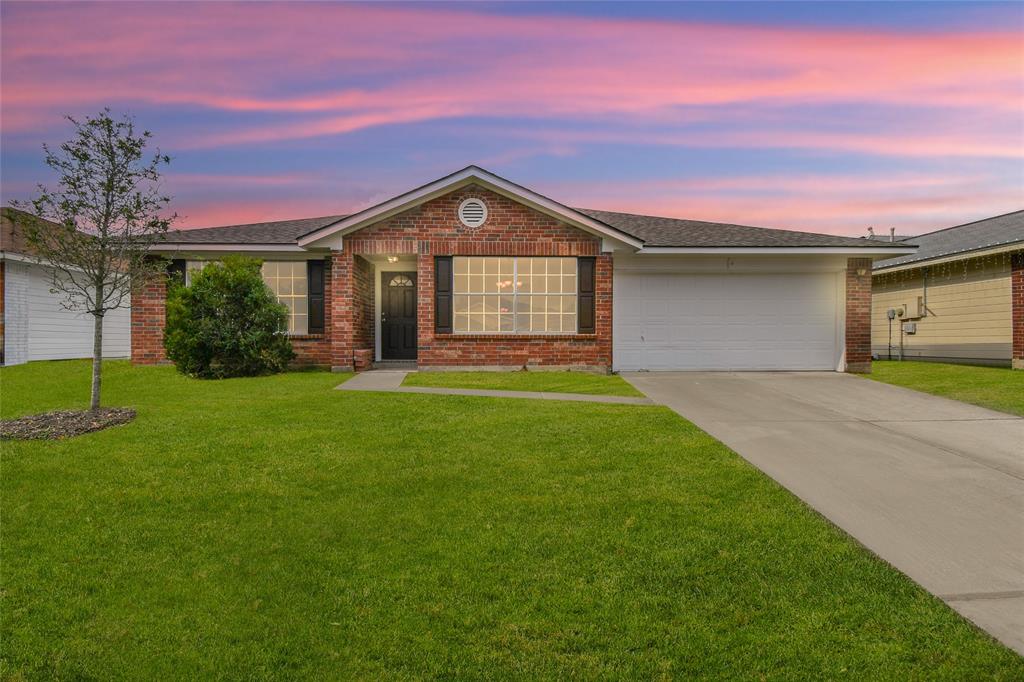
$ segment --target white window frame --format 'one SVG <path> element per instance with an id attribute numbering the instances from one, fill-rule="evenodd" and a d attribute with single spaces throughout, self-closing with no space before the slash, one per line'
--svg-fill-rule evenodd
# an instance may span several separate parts
<path id="1" fill-rule="evenodd" d="M 452 273 L 452 333 L 456 335 L 495 335 L 518 336 L 554 336 L 579 334 L 579 258 L 571 256 L 453 256 Z M 572 297 L 574 301 L 574 310 L 572 314 L 574 324 L 571 330 L 548 331 L 518 330 L 516 324 L 520 314 L 517 310 L 519 296 L 526 297 L 545 297 L 549 296 Z M 512 309 L 513 329 L 501 331 L 499 323 L 499 330 L 460 330 L 456 322 L 459 314 L 454 301 L 460 296 L 512 297 Z M 459 292 L 455 285 L 457 274 L 456 261 L 462 259 L 469 261 L 473 259 L 504 259 L 511 259 L 513 263 L 513 290 L 509 292 L 474 292 L 470 289 L 465 292 Z M 572 260 L 574 267 L 573 276 L 577 286 L 573 292 L 546 293 L 518 291 L 520 258 L 556 260 Z M 564 319 L 566 313 L 562 312 L 557 314 Z"/>

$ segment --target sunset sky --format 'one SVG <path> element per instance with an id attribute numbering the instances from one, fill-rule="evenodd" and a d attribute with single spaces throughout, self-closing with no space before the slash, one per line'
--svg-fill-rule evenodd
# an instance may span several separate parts
<path id="1" fill-rule="evenodd" d="M 923 232 L 1024 207 L 1024 3 L 454 4 L 228 3 L 2 3 L 2 200 L 29 198 L 36 183 L 49 181 L 40 146 L 70 137 L 63 113 L 82 116 L 106 107 L 133 114 L 173 159 L 165 180 L 184 227 L 196 227 L 352 212 L 472 163 L 574 206 L 858 235 L 871 225 L 878 231 Z"/>

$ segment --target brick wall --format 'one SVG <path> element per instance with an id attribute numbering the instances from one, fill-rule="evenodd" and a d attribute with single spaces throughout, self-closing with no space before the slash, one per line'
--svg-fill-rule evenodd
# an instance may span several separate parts
<path id="1" fill-rule="evenodd" d="M 155 364 L 167 361 L 163 345 L 163 335 L 166 318 L 166 295 L 167 285 L 165 277 L 155 277 L 140 289 L 133 291 L 131 305 L 131 357 L 134 364 Z"/>
<path id="2" fill-rule="evenodd" d="M 360 254 L 416 254 L 418 275 L 418 366 L 425 368 L 482 366 L 564 366 L 610 369 L 612 348 L 612 260 L 610 255 L 600 255 L 601 240 L 488 190 L 470 186 L 435 199 L 346 237 L 344 245 L 345 252 Z M 560 256 L 598 256 L 596 278 L 596 334 L 544 336 L 496 334 L 464 335 L 434 335 L 434 257 L 443 255 Z M 489 209 L 485 225 L 475 230 L 464 227 L 457 218 L 457 209 L 462 200 L 471 196 L 483 199 Z"/>
<path id="3" fill-rule="evenodd" d="M 1012 365 L 1014 369 L 1024 370 L 1024 251 L 1011 254 L 1011 294 L 1012 344 Z"/>
<path id="4" fill-rule="evenodd" d="M 353 294 L 354 300 L 353 313 L 354 317 L 353 328 L 353 346 L 355 350 L 373 350 L 375 343 L 375 270 L 374 265 L 362 257 L 355 255 L 353 271 Z"/>
<path id="5" fill-rule="evenodd" d="M 871 369 L 871 305 L 872 283 L 872 260 L 868 258 L 850 258 L 847 263 L 846 278 L 846 305 L 845 346 L 846 372 L 869 373 Z M 857 274 L 858 269 L 863 269 L 864 275 Z"/>

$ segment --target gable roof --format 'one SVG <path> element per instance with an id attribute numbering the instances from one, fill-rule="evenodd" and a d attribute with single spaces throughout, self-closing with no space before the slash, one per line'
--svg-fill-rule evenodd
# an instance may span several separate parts
<path id="1" fill-rule="evenodd" d="M 1016 244 L 1020 244 L 1024 249 L 1024 210 L 1018 211 L 938 230 L 933 232 L 906 239 L 901 243 L 919 246 L 918 250 L 911 254 L 876 262 L 873 269 L 879 270 L 911 265 L 931 260 Z"/>
<path id="2" fill-rule="evenodd" d="M 901 250 L 907 249 L 905 244 L 885 242 L 879 243 L 861 238 L 830 235 L 771 228 L 623 213 L 581 208 L 577 210 L 642 239 L 645 247 L 679 247 L 769 248 L 782 247 L 796 248 L 809 247 L 891 247 Z"/>
<path id="3" fill-rule="evenodd" d="M 341 236 L 404 211 L 459 188 L 472 184 L 481 186 L 594 235 L 639 249 L 643 245 L 639 239 L 560 203 L 474 165 L 470 165 L 460 170 L 318 229 L 298 239 L 299 246 L 305 247 L 321 245 L 335 235 Z"/>

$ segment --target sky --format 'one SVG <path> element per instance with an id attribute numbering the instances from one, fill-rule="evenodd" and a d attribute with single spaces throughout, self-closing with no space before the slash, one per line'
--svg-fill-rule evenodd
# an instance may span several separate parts
<path id="1" fill-rule="evenodd" d="M 72 135 L 63 115 L 86 116 L 104 108 L 131 115 L 173 159 L 162 181 L 185 228 L 351 213 L 473 163 L 571 206 L 852 235 L 887 231 L 915 234 L 1024 208 L 1024 3 L 371 3 L 4 3 L 0 4 L 0 201 L 31 198 L 36 184 L 54 182 L 43 162 L 42 143 L 58 144 Z"/>

